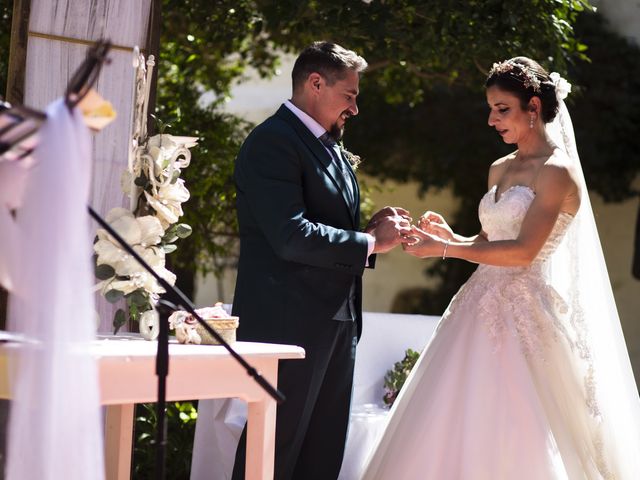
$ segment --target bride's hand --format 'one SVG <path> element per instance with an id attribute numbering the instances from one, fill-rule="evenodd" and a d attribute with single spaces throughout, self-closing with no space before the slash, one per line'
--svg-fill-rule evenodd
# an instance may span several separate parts
<path id="1" fill-rule="evenodd" d="M 405 235 L 403 241 L 402 247 L 405 252 L 411 255 L 421 258 L 441 256 L 444 247 L 444 243 L 441 238 L 426 232 L 415 226 L 411 226 L 411 233 Z"/>
<path id="2" fill-rule="evenodd" d="M 419 218 L 418 227 L 425 232 L 445 240 L 454 240 L 455 235 L 451 228 L 440 214 L 431 211 L 427 211 Z"/>

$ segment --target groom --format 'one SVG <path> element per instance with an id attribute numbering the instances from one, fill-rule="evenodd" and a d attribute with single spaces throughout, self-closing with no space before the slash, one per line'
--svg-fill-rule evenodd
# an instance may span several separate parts
<path id="1" fill-rule="evenodd" d="M 374 264 L 372 254 L 386 252 L 398 245 L 403 234 L 410 232 L 408 212 L 388 207 L 375 214 L 364 233 L 359 230 L 360 202 L 359 188 L 352 168 L 336 142 L 341 139 L 346 122 L 358 113 L 356 98 L 359 92 L 359 75 L 368 65 L 362 57 L 333 43 L 316 42 L 304 50 L 297 59 L 292 72 L 293 94 L 274 115 L 253 130 L 244 142 L 236 161 L 234 177 L 237 189 L 237 211 L 240 233 L 240 258 L 232 313 L 240 317 L 239 340 L 300 345 L 307 351 L 305 360 L 280 361 L 278 385 L 288 399 L 277 410 L 275 480 L 331 480 L 337 478 L 341 466 L 348 422 L 356 344 L 362 328 L 362 276 L 365 266 Z M 246 427 L 236 455 L 233 479 L 244 479 Z"/>

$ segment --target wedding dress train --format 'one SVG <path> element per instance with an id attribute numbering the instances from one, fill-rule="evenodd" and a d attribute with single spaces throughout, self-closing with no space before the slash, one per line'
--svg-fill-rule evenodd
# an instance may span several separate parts
<path id="1" fill-rule="evenodd" d="M 364 480 L 482 480 L 631 479 L 627 472 L 637 470 L 637 457 L 622 470 L 614 460 L 598 408 L 589 354 L 576 355 L 584 345 L 568 314 L 570 306 L 549 282 L 549 259 L 561 243 L 573 221 L 572 215 L 561 213 L 546 243 L 533 263 L 527 267 L 498 267 L 481 265 L 453 299 L 441 320 L 430 343 L 424 351 L 393 406 L 388 427 L 371 456 L 364 476 Z M 483 229 L 491 241 L 516 238 L 525 215 L 536 194 L 527 186 L 514 186 L 497 199 L 495 186 L 480 201 L 479 214 Z"/>

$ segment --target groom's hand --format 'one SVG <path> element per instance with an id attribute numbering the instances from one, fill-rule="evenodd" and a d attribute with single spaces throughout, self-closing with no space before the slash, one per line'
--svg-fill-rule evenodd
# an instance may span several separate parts
<path id="1" fill-rule="evenodd" d="M 400 207 L 394 207 L 386 206 L 380 210 L 373 215 L 367 225 L 365 229 L 366 234 L 371 232 L 381 220 L 387 217 L 400 217 L 410 223 L 413 221 L 410 215 L 410 212 Z"/>
<path id="2" fill-rule="evenodd" d="M 404 215 L 389 215 L 382 216 L 368 232 L 375 238 L 375 245 L 372 253 L 385 253 L 402 243 L 406 236 L 411 233 L 411 223 Z"/>

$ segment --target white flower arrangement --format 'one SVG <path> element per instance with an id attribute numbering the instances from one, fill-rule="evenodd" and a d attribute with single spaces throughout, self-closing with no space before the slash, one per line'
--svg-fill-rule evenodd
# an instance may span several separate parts
<path id="1" fill-rule="evenodd" d="M 191 235 L 191 226 L 177 222 L 183 214 L 182 204 L 189 199 L 189 192 L 180 176 L 181 170 L 190 164 L 190 149 L 197 143 L 197 137 L 178 137 L 166 134 L 158 134 L 134 149 L 129 168 L 123 172 L 121 183 L 124 193 L 130 197 L 133 211 L 120 207 L 114 208 L 106 215 L 106 220 L 162 278 L 173 286 L 176 276 L 165 267 L 165 256 L 176 249 L 175 240 Z M 143 320 L 147 328 L 148 319 L 157 317 L 153 311 L 159 295 L 165 291 L 153 277 L 104 230 L 99 228 L 94 246 L 96 257 L 96 277 L 102 281 L 96 286 L 109 302 L 115 302 L 124 297 L 127 303 L 130 318 L 135 321 Z M 115 332 L 126 322 L 126 316 L 124 310 L 117 310 L 113 323 Z"/>

